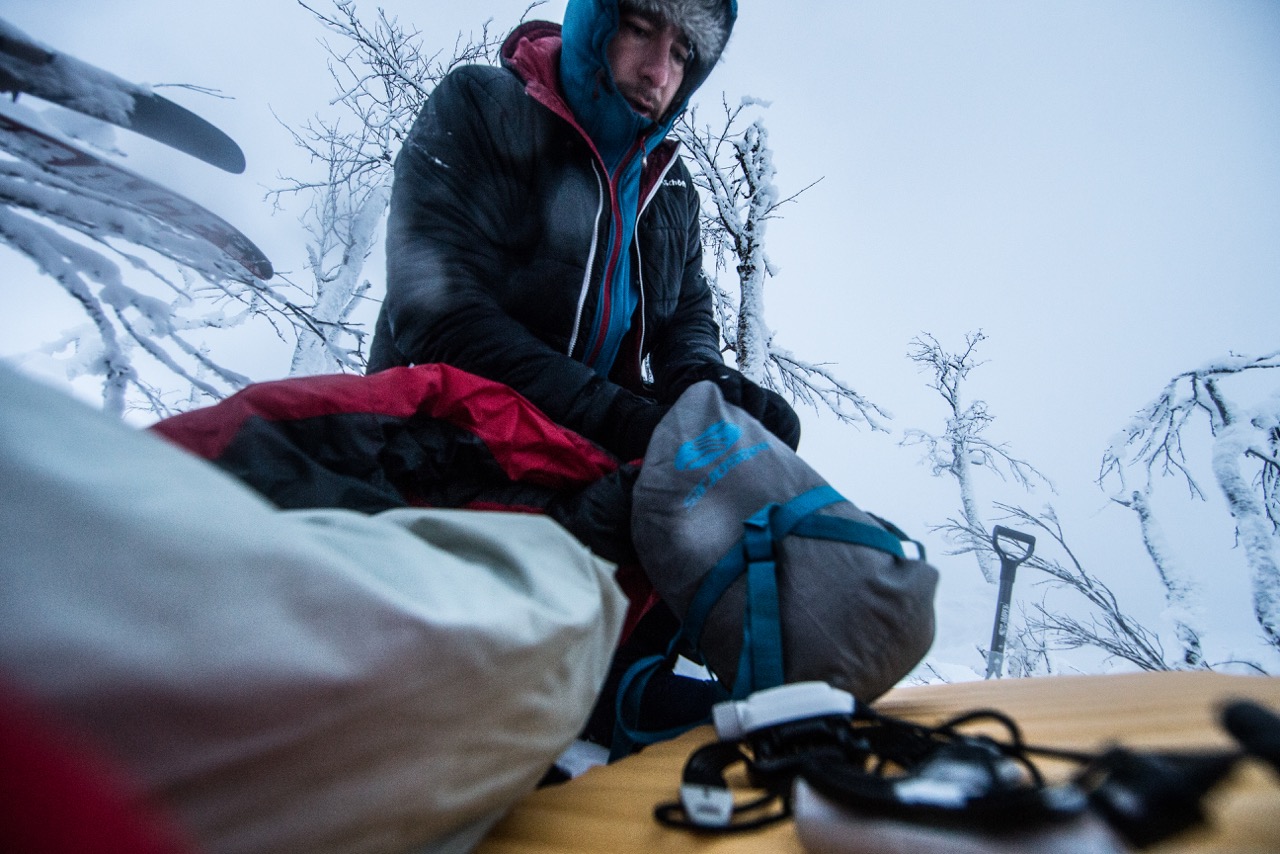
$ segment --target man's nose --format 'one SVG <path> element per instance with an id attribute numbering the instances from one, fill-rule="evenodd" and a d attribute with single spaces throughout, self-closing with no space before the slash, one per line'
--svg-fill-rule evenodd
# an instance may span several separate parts
<path id="1" fill-rule="evenodd" d="M 675 61 L 673 56 L 674 38 L 664 36 L 653 40 L 644 53 L 641 70 L 646 79 L 653 85 L 657 87 L 666 86 L 670 80 L 675 69 Z"/>

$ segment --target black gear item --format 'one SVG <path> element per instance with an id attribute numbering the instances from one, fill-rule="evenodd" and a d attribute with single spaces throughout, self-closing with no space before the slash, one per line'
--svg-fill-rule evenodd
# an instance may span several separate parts
<path id="1" fill-rule="evenodd" d="M 723 364 L 705 363 L 686 369 L 673 384 L 668 396 L 672 402 L 690 386 L 702 380 L 712 381 L 720 390 L 726 402 L 740 408 L 757 420 L 793 450 L 798 448 L 801 432 L 799 419 L 794 410 L 781 395 L 754 382 L 738 371 Z"/>
<path id="2" fill-rule="evenodd" d="M 642 458 L 645 454 L 651 437 L 658 424 L 666 414 L 670 407 L 620 389 L 616 394 L 605 415 L 604 422 L 598 430 L 587 433 L 588 437 L 596 441 L 623 461 L 632 461 Z"/>
<path id="3" fill-rule="evenodd" d="M 1231 702 L 1222 712 L 1222 724 L 1250 754 L 1270 764 L 1280 774 L 1280 717 L 1260 704 L 1246 700 Z"/>
<path id="4" fill-rule="evenodd" d="M 665 603 L 659 601 L 640 621 L 630 636 L 616 651 L 611 668 L 596 705 L 582 735 L 585 740 L 608 746 L 613 738 L 616 722 L 616 695 L 623 676 L 635 662 L 650 655 L 662 653 L 680 629 L 679 620 Z M 704 720 L 710 713 L 711 705 L 723 698 L 715 682 L 677 674 L 666 669 L 653 677 L 651 693 L 646 693 L 641 709 L 642 725 L 650 729 L 665 729 L 688 722 Z"/>
<path id="5" fill-rule="evenodd" d="M 573 495 L 554 497 L 547 509 L 547 514 L 599 556 L 616 564 L 634 564 L 638 562 L 630 532 L 632 493 L 640 468 L 635 465 L 624 465 Z"/>

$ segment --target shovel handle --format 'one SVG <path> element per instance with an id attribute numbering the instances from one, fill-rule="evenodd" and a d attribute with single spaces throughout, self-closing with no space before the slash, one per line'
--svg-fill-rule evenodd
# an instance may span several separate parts
<path id="1" fill-rule="evenodd" d="M 1036 541 L 1034 536 L 999 525 L 996 525 L 993 529 L 991 542 L 993 547 L 1003 561 L 1008 564 L 1017 565 L 1023 563 L 1033 555 Z M 1025 546 L 1025 551 L 1019 554 L 1010 554 L 1002 544 L 1001 540 L 1010 540 Z"/>

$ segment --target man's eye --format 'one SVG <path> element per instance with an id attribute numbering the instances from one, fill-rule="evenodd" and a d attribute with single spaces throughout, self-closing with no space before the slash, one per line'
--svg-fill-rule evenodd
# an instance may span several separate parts
<path id="1" fill-rule="evenodd" d="M 649 28 L 644 25 L 633 20 L 624 20 L 622 24 L 623 29 L 627 32 L 627 34 L 636 38 L 648 38 L 650 34 Z"/>
<path id="2" fill-rule="evenodd" d="M 682 67 L 686 67 L 691 60 L 691 51 L 682 47 L 678 47 L 672 50 L 672 57 L 676 64 Z"/>

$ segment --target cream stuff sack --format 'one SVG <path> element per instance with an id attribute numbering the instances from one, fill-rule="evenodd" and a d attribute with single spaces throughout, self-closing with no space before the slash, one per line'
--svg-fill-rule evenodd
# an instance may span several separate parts
<path id="1" fill-rule="evenodd" d="M 923 658 L 935 635 L 933 603 L 938 574 L 930 564 L 904 556 L 901 533 L 851 504 L 783 443 L 739 409 L 726 403 L 713 383 L 694 384 L 671 409 L 653 434 L 633 495 L 632 533 L 639 560 L 662 598 L 682 620 L 682 637 L 672 644 L 671 657 L 681 642 L 697 649 L 711 673 L 737 698 L 787 682 L 822 680 L 869 703 L 893 686 Z M 632 726 L 648 675 L 662 663 L 649 658 L 635 665 L 619 693 L 619 719 L 628 736 L 643 743 L 671 735 L 636 732 Z"/>
<path id="2" fill-rule="evenodd" d="M 83 734 L 121 764 L 145 796 L 169 813 L 208 854 L 451 854 L 470 850 L 511 805 L 530 792 L 581 729 L 600 690 L 622 626 L 627 601 L 613 579 L 614 566 L 596 558 L 551 520 L 528 514 L 399 508 L 372 516 L 343 510 L 281 511 L 212 466 L 0 366 L 0 544 L 0 674 L 50 717 Z"/>

